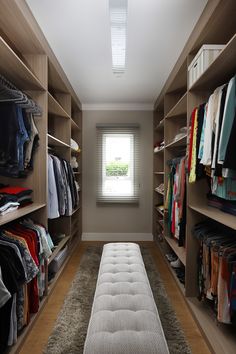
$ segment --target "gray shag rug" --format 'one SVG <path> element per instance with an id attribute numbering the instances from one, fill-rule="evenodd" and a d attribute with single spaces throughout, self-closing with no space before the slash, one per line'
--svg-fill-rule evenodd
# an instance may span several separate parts
<path id="1" fill-rule="evenodd" d="M 82 354 L 93 301 L 99 267 L 102 251 L 102 247 L 96 246 L 89 246 L 83 256 L 77 272 L 57 319 L 55 326 L 50 336 L 46 347 L 43 354 Z M 153 293 L 169 348 L 170 354 L 192 354 L 188 345 L 182 329 L 172 306 L 169 301 L 162 281 L 148 248 L 142 246 L 141 249 L 147 273 Z"/>

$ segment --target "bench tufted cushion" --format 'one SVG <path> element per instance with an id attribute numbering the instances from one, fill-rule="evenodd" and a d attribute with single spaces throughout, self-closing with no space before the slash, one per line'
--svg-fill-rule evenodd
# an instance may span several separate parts
<path id="1" fill-rule="evenodd" d="M 152 293 L 143 262 L 139 246 L 133 243 L 111 243 L 104 246 L 100 266 L 90 321 L 84 348 L 84 354 L 169 354 L 168 348 Z"/>

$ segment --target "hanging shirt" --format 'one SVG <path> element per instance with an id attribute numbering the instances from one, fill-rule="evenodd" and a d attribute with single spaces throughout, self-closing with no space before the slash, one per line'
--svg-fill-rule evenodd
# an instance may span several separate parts
<path id="1" fill-rule="evenodd" d="M 198 109 L 196 109 L 195 112 L 193 130 L 192 148 L 192 153 L 190 169 L 189 179 L 189 183 L 192 183 L 196 181 L 196 150 L 197 132 L 198 123 L 197 121 Z"/>
<path id="2" fill-rule="evenodd" d="M 226 96 L 224 112 L 222 126 L 220 137 L 219 146 L 218 159 L 218 163 L 224 164 L 223 163 L 225 159 L 226 153 L 226 152 L 231 132 L 234 119 L 235 115 L 236 103 L 236 88 L 235 75 L 230 81 L 228 85 Z"/>
<path id="3" fill-rule="evenodd" d="M 57 190 L 56 183 L 53 165 L 53 160 L 51 156 L 49 154 L 48 157 L 48 218 L 51 219 L 57 218 L 60 216 L 59 212 L 59 208 Z"/>

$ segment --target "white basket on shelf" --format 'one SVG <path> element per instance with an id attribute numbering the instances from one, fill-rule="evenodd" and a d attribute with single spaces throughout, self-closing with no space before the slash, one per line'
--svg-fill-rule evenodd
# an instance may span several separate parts
<path id="1" fill-rule="evenodd" d="M 214 44 L 214 45 L 207 44 L 202 46 L 195 56 L 188 68 L 189 85 L 189 89 L 205 71 L 217 57 L 225 46 L 223 45 L 218 45 Z"/>

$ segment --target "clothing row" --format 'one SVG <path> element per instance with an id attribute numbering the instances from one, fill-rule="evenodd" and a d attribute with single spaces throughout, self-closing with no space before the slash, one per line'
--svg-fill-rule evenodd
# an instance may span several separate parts
<path id="1" fill-rule="evenodd" d="M 79 186 L 75 180 L 72 168 L 69 162 L 57 156 L 52 154 L 48 154 L 48 218 L 53 219 L 57 218 L 61 216 L 68 216 L 72 215 L 73 210 L 78 206 L 79 202 L 79 192 L 78 194 Z"/>
<path id="2" fill-rule="evenodd" d="M 32 190 L 30 189 L 25 188 L 17 186 L 6 186 L 0 185 L 0 215 L 4 215 L 8 213 L 12 212 L 16 210 L 20 207 L 22 207 L 32 203 Z"/>
<path id="3" fill-rule="evenodd" d="M 17 340 L 17 335 L 20 330 L 29 323 L 30 315 L 37 312 L 39 308 L 39 299 L 43 296 L 45 289 L 45 259 L 49 258 L 52 252 L 54 246 L 50 236 L 44 227 L 36 223 L 29 219 L 24 220 L 10 225 L 0 231 L 0 353 L 3 353 L 7 346 L 15 344 Z"/>
<path id="4" fill-rule="evenodd" d="M 181 157 L 177 158 L 168 161 L 170 168 L 170 172 L 168 175 L 168 181 L 167 192 L 165 200 L 165 210 L 167 211 L 168 219 L 168 228 L 169 232 L 172 236 L 178 240 L 178 245 L 183 247 L 185 243 L 186 227 L 186 156 Z"/>
<path id="5" fill-rule="evenodd" d="M 206 299 L 211 302 L 214 309 L 217 315 L 217 320 L 222 323 L 228 324 L 232 323 L 236 324 L 236 236 L 235 231 L 229 229 L 215 222 L 209 220 L 198 224 L 193 229 L 193 235 L 200 241 L 199 266 L 199 272 L 198 276 L 199 282 L 199 299 Z"/>
<path id="6" fill-rule="evenodd" d="M 211 193 L 220 198 L 228 200 L 236 200 L 236 156 L 235 154 L 236 142 L 236 78 L 235 75 L 228 83 L 216 88 L 207 102 L 194 109 L 191 116 L 191 127 L 189 141 L 189 159 L 188 163 L 189 177 L 189 182 L 192 183 L 206 175 L 210 178 Z"/>
<path id="7" fill-rule="evenodd" d="M 41 110 L 33 100 L 28 98 L 26 95 L 15 87 L 1 75 L 0 78 L 0 175 L 4 176 L 17 178 L 22 177 L 26 177 L 29 171 L 33 169 L 33 164 L 35 152 L 39 144 L 39 134 L 34 117 L 37 115 L 41 115 Z"/>

